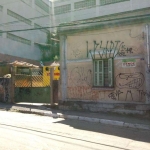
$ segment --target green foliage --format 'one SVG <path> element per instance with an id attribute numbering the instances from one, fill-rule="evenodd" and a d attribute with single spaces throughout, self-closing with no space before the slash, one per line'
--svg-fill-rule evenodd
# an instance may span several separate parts
<path id="1" fill-rule="evenodd" d="M 49 32 L 47 35 L 47 41 L 44 46 L 44 44 L 39 44 L 39 47 L 41 51 L 41 61 L 54 61 L 54 57 L 57 56 L 58 60 L 60 56 L 59 51 L 59 41 L 56 41 L 59 40 L 59 36 L 57 35 L 53 35 L 53 34 Z M 57 39 L 57 40 L 53 40 L 56 39 Z"/>

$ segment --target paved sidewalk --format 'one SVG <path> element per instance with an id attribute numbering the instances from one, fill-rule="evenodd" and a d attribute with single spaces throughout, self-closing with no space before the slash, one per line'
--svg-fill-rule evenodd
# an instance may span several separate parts
<path id="1" fill-rule="evenodd" d="M 105 113 L 103 112 L 99 113 L 95 113 L 78 111 L 60 110 L 56 108 L 51 108 L 50 105 L 40 104 L 32 104 L 26 103 L 16 104 L 0 103 L 0 110 L 13 111 L 17 111 L 27 113 L 33 113 L 45 116 L 48 116 L 57 118 L 74 119 L 92 122 L 95 123 L 100 123 L 105 124 L 112 125 L 129 128 L 143 129 L 150 130 L 150 118 L 143 118 L 139 116 L 123 115 L 111 113 Z"/>

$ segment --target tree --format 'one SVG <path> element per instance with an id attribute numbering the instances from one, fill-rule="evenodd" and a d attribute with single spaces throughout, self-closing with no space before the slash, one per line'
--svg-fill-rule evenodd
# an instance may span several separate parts
<path id="1" fill-rule="evenodd" d="M 59 51 L 59 37 L 56 33 L 55 35 L 49 32 L 47 35 L 47 40 L 45 44 L 39 44 L 39 48 L 40 48 L 42 56 L 41 57 L 41 61 L 54 61 L 55 56 L 57 56 L 58 60 L 60 56 Z"/>

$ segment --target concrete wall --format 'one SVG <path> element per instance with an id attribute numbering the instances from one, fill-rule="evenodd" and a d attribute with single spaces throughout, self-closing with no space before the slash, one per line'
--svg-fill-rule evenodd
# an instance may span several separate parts
<path id="1" fill-rule="evenodd" d="M 145 8 L 149 8 L 150 6 L 150 1 L 148 0 L 130 0 L 119 2 L 116 3 L 115 1 L 110 4 L 102 5 L 101 6 L 100 0 L 96 0 L 96 5 L 92 7 L 84 7 L 79 9 L 75 9 L 74 6 L 76 2 L 80 2 L 85 0 L 60 0 L 56 0 L 53 5 L 56 7 L 69 4 L 71 5 L 71 10 L 68 12 L 57 15 L 54 14 L 54 20 L 56 24 L 57 25 L 61 23 L 67 23 L 71 21 L 76 21 L 80 20 L 91 19 L 97 17 L 101 17 L 109 15 L 111 15 L 119 13 L 123 13 L 125 12 L 137 10 Z"/>
<path id="2" fill-rule="evenodd" d="M 0 3 L 1 8 L 0 15 L 0 30 L 3 31 L 22 30 L 35 28 L 35 24 L 37 24 L 42 27 L 45 27 L 50 26 L 51 21 L 51 4 L 48 0 L 44 0 L 45 4 L 47 4 L 48 7 L 49 5 L 49 12 L 44 11 L 44 8 L 40 7 L 41 6 L 36 5 L 35 0 L 21 0 L 17 1 L 13 0 L 1 0 Z M 49 32 L 50 28 L 46 29 L 40 30 L 12 32 L 10 33 L 14 35 L 18 38 L 24 38 L 21 40 L 30 40 L 28 41 L 32 43 L 30 44 L 26 44 L 20 41 L 13 39 L 8 38 L 8 33 L 2 33 L 0 37 L 0 43 L 4 43 L 0 45 L 0 53 L 25 58 L 27 59 L 40 60 L 41 56 L 41 53 L 39 47 L 35 44 L 33 43 L 46 43 L 47 39 L 47 37 L 46 30 Z M 21 20 L 15 17 L 15 15 L 15 14 L 20 15 L 22 17 L 23 17 L 29 21 L 29 23 L 25 23 L 24 19 Z M 9 15 L 8 12 L 9 10 L 15 13 L 14 16 Z"/>
<path id="3" fill-rule="evenodd" d="M 59 92 L 60 108 L 63 109 L 67 109 L 88 110 L 96 112 L 103 111 L 120 112 L 140 114 L 147 113 L 150 109 L 149 105 L 150 103 L 150 86 L 149 82 L 150 74 L 147 67 L 148 62 L 147 47 L 147 37 L 146 24 L 137 24 L 135 25 L 123 26 L 105 29 L 82 32 L 71 34 L 67 36 L 61 36 L 61 66 L 61 70 L 60 93 Z M 113 54 L 117 54 L 114 58 L 114 86 L 110 88 L 93 87 L 93 66 L 92 55 L 90 55 L 90 51 L 94 53 L 94 41 L 99 44 L 97 48 L 95 48 L 95 57 L 100 59 L 98 52 L 103 52 L 103 58 L 107 58 L 106 57 L 105 53 L 107 49 L 107 57 L 111 56 L 115 49 L 118 51 Z M 124 66 L 124 61 L 129 61 L 134 60 L 134 66 Z M 112 53 L 110 54 L 110 50 Z"/>
<path id="4" fill-rule="evenodd" d="M 150 97 L 149 93 L 150 91 L 146 91 L 145 86 L 146 80 L 145 80 L 146 48 L 146 36 L 145 25 L 132 26 L 121 28 L 117 28 L 100 31 L 91 32 L 85 33 L 80 34 L 82 35 L 67 36 L 67 78 L 68 76 L 67 85 L 67 98 L 70 99 L 93 100 L 104 101 L 108 101 L 137 102 L 145 102 L 147 96 L 150 101 Z M 115 41 L 119 41 L 118 43 L 117 50 L 121 45 L 122 42 L 125 48 L 119 49 L 119 53 L 114 59 L 114 88 L 98 89 L 100 88 L 93 87 L 93 65 L 92 58 L 87 59 L 87 51 L 91 50 L 93 51 L 94 44 L 93 40 L 100 44 L 102 42 L 102 48 L 97 47 L 96 51 L 101 50 L 107 46 L 108 48 L 112 47 L 111 43 L 113 43 L 116 48 L 117 42 Z M 133 58 L 135 61 L 135 67 L 122 67 L 123 61 L 124 60 Z M 88 41 L 88 50 L 87 48 L 87 40 Z M 95 56 L 99 58 L 99 55 Z"/>
<path id="5" fill-rule="evenodd" d="M 11 91 L 10 93 L 11 89 L 11 78 L 0 78 L 0 102 L 10 102 L 11 100 Z"/>

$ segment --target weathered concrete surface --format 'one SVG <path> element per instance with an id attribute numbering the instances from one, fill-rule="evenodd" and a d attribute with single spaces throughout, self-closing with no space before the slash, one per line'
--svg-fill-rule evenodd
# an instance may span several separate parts
<path id="1" fill-rule="evenodd" d="M 147 36 L 150 35 L 150 30 L 148 34 L 146 27 L 150 25 L 149 21 L 145 22 L 133 23 L 132 25 L 120 24 L 120 20 L 116 20 L 108 22 L 108 29 L 104 28 L 94 29 L 92 24 L 86 25 L 91 27 L 91 29 L 68 34 L 62 31 L 59 32 L 67 37 L 66 41 L 61 40 L 61 46 L 63 46 L 63 59 L 66 64 L 65 68 L 62 67 L 63 75 L 60 82 L 61 91 L 65 96 L 64 98 L 61 94 L 59 98 L 60 102 L 60 108 L 66 110 L 70 109 L 73 110 L 87 110 L 93 112 L 113 112 L 129 114 L 149 115 L 150 111 L 150 88 L 145 84 L 149 84 L 150 73 L 147 67 L 148 63 L 147 50 L 146 43 L 150 41 L 147 41 Z M 104 68 L 99 72 L 100 76 L 96 74 L 99 70 L 97 66 L 97 71 L 94 70 L 95 62 L 97 60 L 101 61 L 103 65 L 104 59 L 113 58 L 112 67 L 111 71 L 109 72 L 111 76 L 106 82 L 106 84 L 103 84 L 105 81 L 103 77 Z M 83 28 L 76 25 L 75 28 Z M 129 23 L 127 18 L 125 22 Z M 98 23 L 100 26 L 101 22 Z M 67 76 L 67 81 L 65 82 Z M 62 45 L 65 44 L 65 47 Z M 63 87 L 65 87 L 64 91 Z M 67 90 L 66 88 L 67 83 Z"/>
<path id="2" fill-rule="evenodd" d="M 130 114 L 134 115 L 149 116 L 150 118 L 150 104 L 131 103 L 110 103 L 90 101 L 68 101 L 61 101 L 60 99 L 59 104 L 59 108 L 63 110 L 81 110 L 93 112 L 108 112 L 124 114 Z"/>

